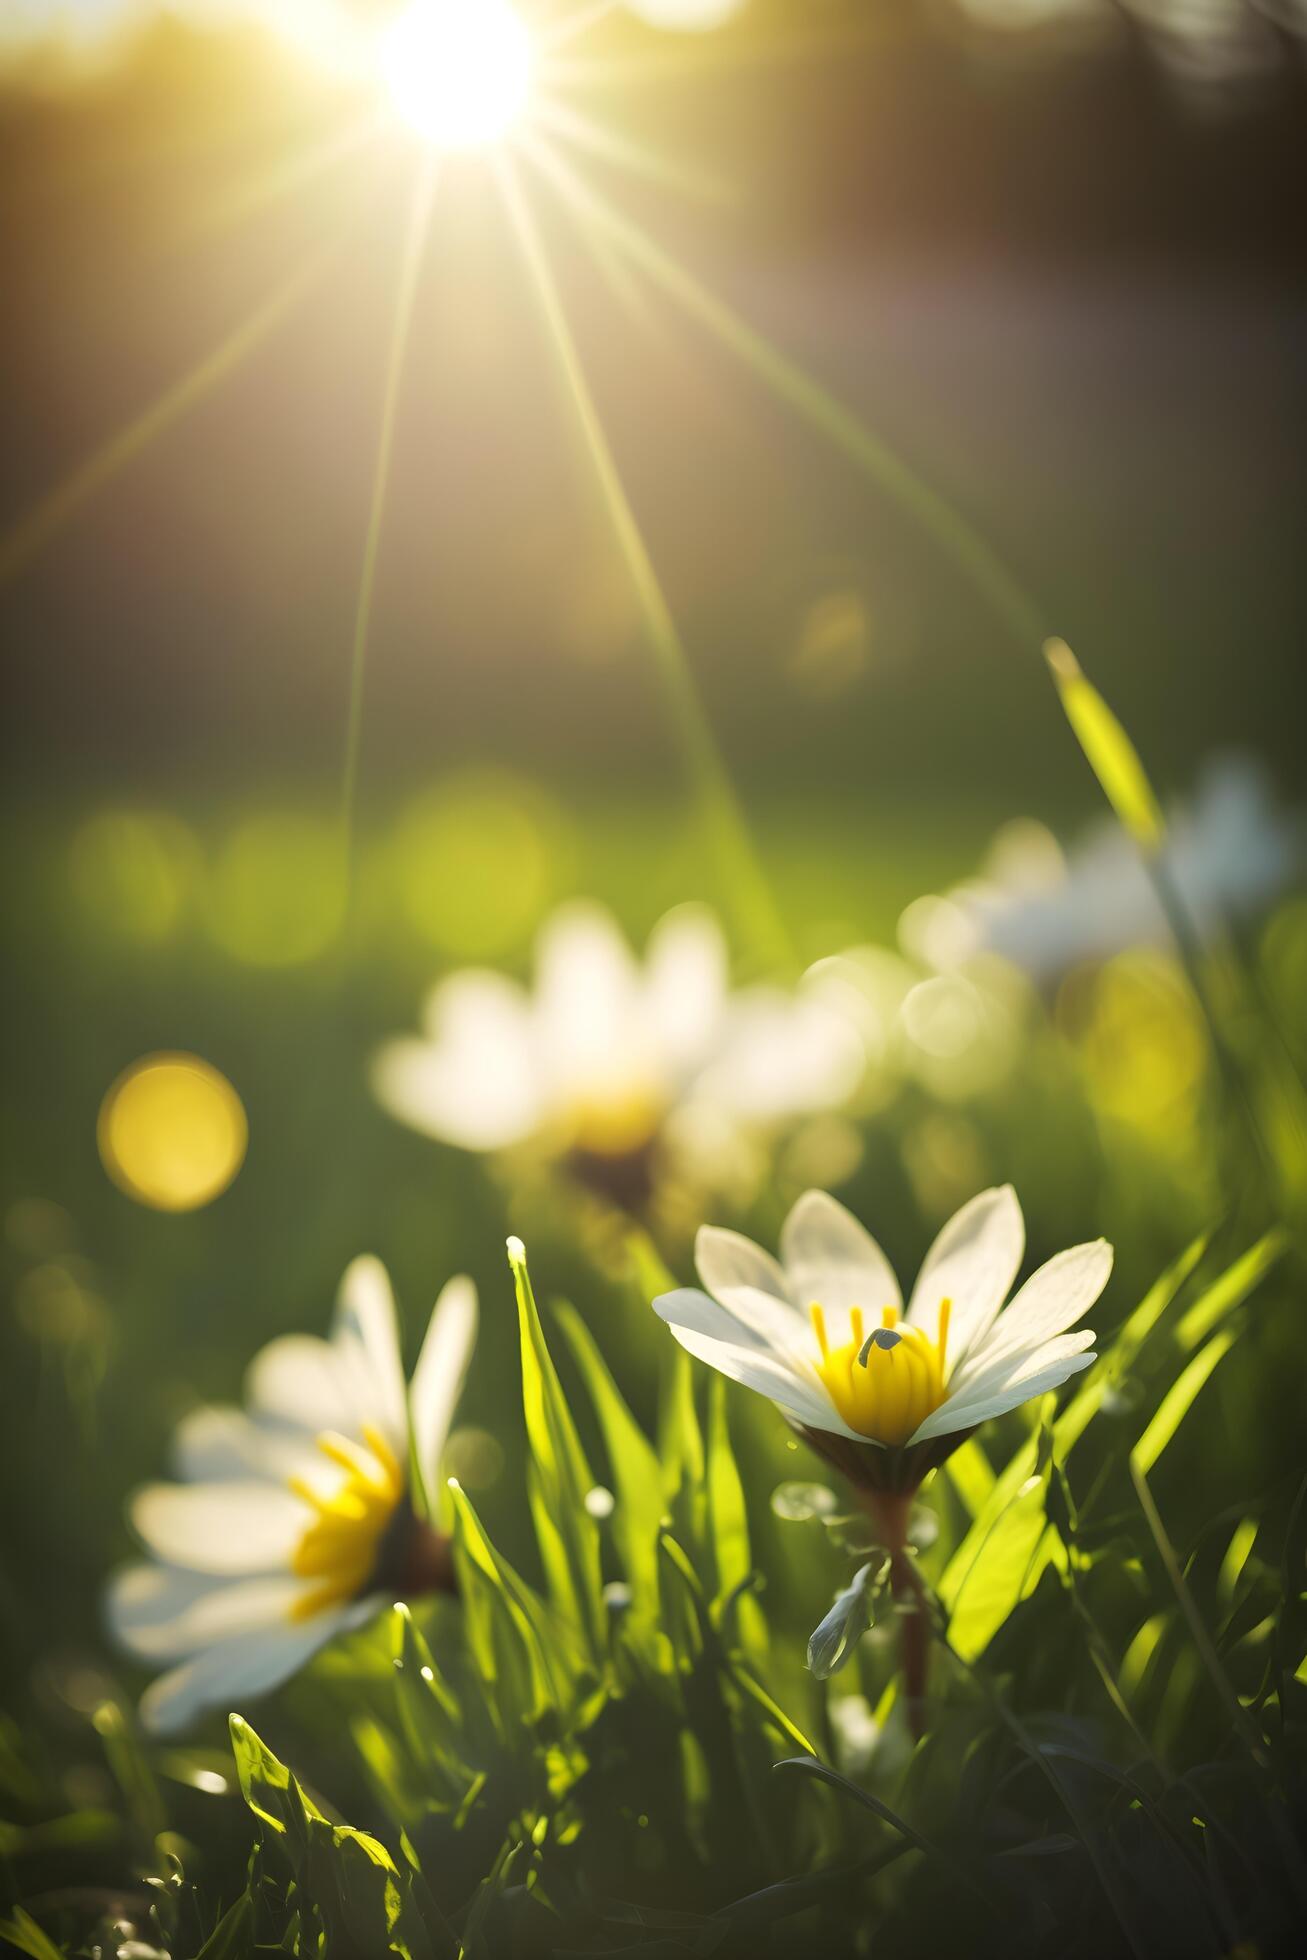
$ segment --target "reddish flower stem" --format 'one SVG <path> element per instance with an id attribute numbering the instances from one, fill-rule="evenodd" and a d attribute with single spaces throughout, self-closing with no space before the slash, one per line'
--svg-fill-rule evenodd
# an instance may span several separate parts
<path id="1" fill-rule="evenodd" d="M 907 1550 L 907 1529 L 912 1500 L 911 1492 L 870 1490 L 860 1493 L 865 1506 L 879 1530 L 890 1557 L 891 1592 L 899 1609 L 902 1670 L 908 1723 L 915 1739 L 920 1740 L 925 1729 L 925 1702 L 929 1657 L 930 1623 L 923 1587 Z"/>

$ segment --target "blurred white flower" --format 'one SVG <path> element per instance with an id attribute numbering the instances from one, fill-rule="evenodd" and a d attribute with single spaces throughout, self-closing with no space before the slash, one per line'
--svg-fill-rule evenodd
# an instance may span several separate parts
<path id="1" fill-rule="evenodd" d="M 152 1557 L 114 1575 L 105 1600 L 110 1629 L 140 1659 L 171 1664 L 142 1698 L 141 1718 L 153 1733 L 176 1733 L 204 1710 L 261 1694 L 286 1678 L 335 1634 L 360 1624 L 390 1600 L 453 1585 L 448 1542 L 426 1521 L 424 1501 L 410 1488 L 411 1463 L 433 1485 L 475 1338 L 478 1298 L 469 1278 L 452 1278 L 436 1303 L 411 1383 L 406 1390 L 390 1283 L 378 1260 L 360 1257 L 344 1274 L 329 1339 L 289 1334 L 273 1341 L 255 1357 L 246 1379 L 246 1409 L 203 1406 L 182 1421 L 174 1441 L 177 1482 L 148 1485 L 133 1498 L 129 1518 Z"/>
<path id="2" fill-rule="evenodd" d="M 911 949 L 942 966 L 957 965 L 981 953 L 993 953 L 1042 982 L 1054 980 L 1077 963 L 1103 960 L 1135 946 L 1169 942 L 1167 923 L 1137 849 L 1119 826 L 1109 820 L 1093 828 L 1063 862 L 1052 839 L 1038 826 L 1026 825 L 1002 833 L 980 878 L 939 900 L 919 901 L 904 918 Z M 1225 925 L 1257 912 L 1291 881 L 1303 862 L 1303 826 L 1276 808 L 1265 773 L 1248 758 L 1224 758 L 1207 769 L 1189 806 L 1171 812 L 1162 855 L 1200 933 L 1209 938 Z"/>
<path id="3" fill-rule="evenodd" d="M 653 929 L 641 964 L 609 913 L 589 902 L 573 902 L 556 911 L 538 938 L 532 990 L 490 970 L 466 969 L 437 984 L 427 1003 L 424 1035 L 387 1042 L 374 1060 L 373 1087 L 391 1114 L 423 1133 L 474 1151 L 495 1151 L 533 1140 L 597 1174 L 637 1161 L 668 1136 L 689 1148 L 695 1134 L 712 1135 L 716 1149 L 735 1136 L 840 1104 L 858 1082 L 864 1059 L 862 1043 L 829 984 L 817 978 L 792 991 L 761 985 L 731 991 L 724 938 L 712 914 L 697 906 L 678 907 Z"/>
<path id="4" fill-rule="evenodd" d="M 1024 1219 L 1013 1189 L 1007 1186 L 978 1194 L 941 1230 L 925 1259 L 905 1314 L 895 1275 L 880 1247 L 846 1209 L 819 1190 L 801 1196 L 781 1228 L 780 1263 L 738 1233 L 703 1226 L 696 1242 L 696 1265 L 705 1290 L 681 1289 L 655 1299 L 655 1309 L 687 1352 L 772 1400 L 809 1441 L 857 1484 L 874 1489 L 910 1491 L 978 1424 L 1058 1386 L 1093 1360 L 1091 1331 L 1068 1332 L 1100 1295 L 1112 1268 L 1112 1249 L 1102 1239 L 1064 1251 L 1038 1269 L 1000 1313 L 1025 1251 Z"/>

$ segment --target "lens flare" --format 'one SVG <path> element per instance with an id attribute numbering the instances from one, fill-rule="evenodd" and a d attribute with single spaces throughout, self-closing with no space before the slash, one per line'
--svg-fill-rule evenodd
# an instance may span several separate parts
<path id="1" fill-rule="evenodd" d="M 381 49 L 381 72 L 398 113 L 417 133 L 443 151 L 465 151 L 488 147 L 502 139 L 522 114 L 530 94 L 534 62 L 532 43 L 523 21 L 506 0 L 416 0 L 387 31 Z"/>
<path id="2" fill-rule="evenodd" d="M 110 1088 L 101 1107 L 96 1134 L 100 1153 L 107 1174 L 130 1197 L 159 1211 L 191 1211 L 214 1200 L 232 1182 L 243 1160 L 247 1141 L 247 1121 L 241 1100 L 225 1076 L 197 1056 L 183 1053 L 152 1054 L 133 1064 Z"/>

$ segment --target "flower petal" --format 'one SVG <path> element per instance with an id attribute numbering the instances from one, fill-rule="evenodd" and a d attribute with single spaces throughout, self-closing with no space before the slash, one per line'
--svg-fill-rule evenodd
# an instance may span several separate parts
<path id="1" fill-rule="evenodd" d="M 332 1340 L 345 1359 L 354 1402 L 353 1418 L 346 1433 L 357 1433 L 365 1422 L 375 1423 L 383 1431 L 402 1462 L 407 1454 L 407 1418 L 405 1384 L 393 1294 L 385 1267 L 374 1257 L 364 1255 L 352 1261 L 343 1276 L 333 1319 Z"/>
<path id="2" fill-rule="evenodd" d="M 773 1344 L 767 1332 L 754 1326 L 734 1313 L 731 1308 L 699 1289 L 681 1288 L 656 1297 L 652 1303 L 655 1312 L 670 1325 L 704 1333 L 713 1338 L 748 1345 L 762 1352 L 770 1351 Z"/>
<path id="3" fill-rule="evenodd" d="M 963 1393 L 967 1382 L 1020 1354 L 1029 1353 L 1078 1322 L 1103 1291 L 1113 1266 L 1113 1248 L 1102 1239 L 1065 1250 L 1044 1264 L 1027 1281 L 995 1321 L 986 1337 L 973 1344 L 965 1362 L 950 1381 L 951 1392 Z"/>
<path id="4" fill-rule="evenodd" d="M 695 1289 L 682 1289 L 656 1298 L 653 1305 L 685 1350 L 730 1378 L 765 1395 L 796 1423 L 867 1441 L 842 1421 L 815 1371 L 799 1357 L 774 1348 L 763 1336 L 754 1334 L 723 1305 Z"/>
<path id="5" fill-rule="evenodd" d="M 318 1336 L 292 1334 L 274 1339 L 255 1356 L 246 1375 L 246 1401 L 252 1412 L 315 1434 L 328 1427 L 353 1433 L 357 1425 L 357 1408 L 347 1364 L 338 1348 Z"/>
<path id="6" fill-rule="evenodd" d="M 249 1480 L 183 1485 L 156 1483 L 138 1490 L 128 1504 L 131 1524 L 147 1547 L 165 1561 L 191 1571 L 216 1574 L 260 1573 L 285 1569 L 311 1514 L 303 1502 L 289 1491 L 263 1481 Z"/>
<path id="7" fill-rule="evenodd" d="M 715 1047 L 728 994 L 727 951 L 722 931 L 714 915 L 704 907 L 686 904 L 668 913 L 655 925 L 647 943 L 644 982 L 645 1008 L 670 1072 L 682 1080 L 693 1074 Z"/>
<path id="8" fill-rule="evenodd" d="M 996 1385 L 978 1399 L 951 1398 L 925 1419 L 909 1440 L 917 1442 L 971 1428 L 986 1420 L 1009 1411 L 1057 1387 L 1097 1359 L 1095 1351 L 1066 1354 L 1041 1366 L 1033 1372 L 1009 1381 L 1006 1385 Z"/>
<path id="9" fill-rule="evenodd" d="M 712 1338 L 673 1323 L 672 1331 L 677 1341 L 691 1354 L 733 1380 L 767 1397 L 786 1417 L 799 1424 L 866 1442 L 867 1438 L 844 1423 L 827 1394 L 816 1381 L 810 1383 L 770 1352 Z"/>
<path id="10" fill-rule="evenodd" d="M 651 1035 L 640 994 L 640 974 L 633 954 L 611 913 L 599 905 L 581 901 L 561 906 L 543 928 L 536 946 L 535 1026 L 541 1064 L 554 1099 L 598 1095 L 609 1085 L 646 1073 L 657 1060 L 648 1053 Z"/>
<path id="11" fill-rule="evenodd" d="M 282 1484 L 293 1475 L 306 1473 L 313 1466 L 314 1454 L 308 1436 L 299 1429 L 288 1430 L 255 1421 L 238 1408 L 222 1405 L 200 1405 L 183 1416 L 174 1433 L 172 1448 L 174 1474 L 183 1482 L 209 1482 L 265 1478 Z"/>
<path id="12" fill-rule="evenodd" d="M 231 1704 L 265 1692 L 290 1676 L 344 1624 L 350 1609 L 338 1608 L 305 1621 L 247 1632 L 209 1647 L 151 1684 L 140 1703 L 141 1720 L 148 1731 L 156 1735 L 176 1734 L 191 1724 L 200 1713 L 215 1707 L 230 1709 Z"/>
<path id="13" fill-rule="evenodd" d="M 110 1579 L 105 1596 L 105 1612 L 110 1630 L 119 1643 L 141 1658 L 158 1661 L 178 1659 L 224 1639 L 288 1622 L 294 1605 L 312 1586 L 288 1575 L 241 1580 L 203 1575 L 153 1563 L 141 1563 L 117 1572 Z"/>
<path id="14" fill-rule="evenodd" d="M 858 1305 L 870 1318 L 886 1305 L 899 1306 L 901 1296 L 895 1273 L 878 1244 L 845 1207 L 823 1192 L 811 1189 L 799 1198 L 783 1224 L 780 1241 L 781 1255 L 790 1296 L 801 1310 L 818 1301 L 826 1312 L 829 1337 L 834 1344 L 841 1340 L 841 1332 L 830 1319 Z"/>
<path id="15" fill-rule="evenodd" d="M 499 1150 L 524 1139 L 544 1121 L 543 1088 L 528 999 L 522 988 L 500 974 L 472 968 L 443 982 L 431 995 L 426 1012 L 428 1039 L 407 1038 L 386 1043 L 374 1058 L 371 1074 L 374 1095 L 394 1117 L 425 1134 L 470 1150 Z"/>
<path id="16" fill-rule="evenodd" d="M 461 1274 L 449 1280 L 436 1301 L 412 1379 L 410 1405 L 415 1452 L 424 1475 L 433 1480 L 438 1477 L 439 1463 L 476 1340 L 479 1300 L 474 1282 Z"/>
<path id="17" fill-rule="evenodd" d="M 866 1064 L 866 1048 L 851 1017 L 837 1010 L 823 990 L 810 985 L 791 995 L 778 988 L 756 986 L 730 997 L 722 1022 L 718 1051 L 695 1085 L 697 1098 L 748 1123 L 766 1124 L 842 1104 L 856 1085 Z"/>
<path id="18" fill-rule="evenodd" d="M 700 1279 L 708 1291 L 755 1334 L 785 1348 L 810 1348 L 813 1338 L 807 1320 L 790 1301 L 784 1273 L 776 1261 L 742 1234 L 716 1227 L 701 1226 L 695 1240 L 695 1260 Z"/>
<path id="19" fill-rule="evenodd" d="M 1021 1208 L 1010 1184 L 978 1194 L 943 1227 L 927 1254 L 911 1298 L 907 1318 L 931 1339 L 936 1337 L 940 1304 L 945 1297 L 952 1301 L 947 1358 L 954 1369 L 979 1339 L 988 1331 L 1013 1282 L 1024 1254 L 1025 1232 Z"/>

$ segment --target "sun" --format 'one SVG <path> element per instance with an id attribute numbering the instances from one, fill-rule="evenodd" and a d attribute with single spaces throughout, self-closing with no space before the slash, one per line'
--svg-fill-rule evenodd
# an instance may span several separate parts
<path id="1" fill-rule="evenodd" d="M 398 114 L 422 137 L 443 151 L 467 151 L 490 147 L 504 138 L 523 113 L 531 94 L 535 52 L 526 25 L 506 0 L 414 0 L 385 33 L 381 53 L 381 72 Z"/>

